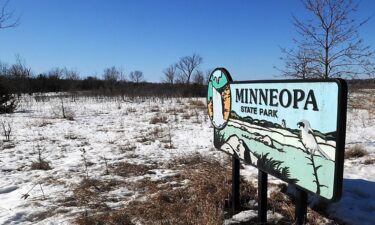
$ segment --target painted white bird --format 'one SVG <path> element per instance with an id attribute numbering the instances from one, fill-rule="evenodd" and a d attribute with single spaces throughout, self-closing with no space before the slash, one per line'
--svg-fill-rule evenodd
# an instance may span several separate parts
<path id="1" fill-rule="evenodd" d="M 301 131 L 301 139 L 304 146 L 308 152 L 312 155 L 314 155 L 316 151 L 325 158 L 327 159 L 331 159 L 330 158 L 319 146 L 310 125 L 309 121 L 305 120 L 301 120 L 301 121 L 297 123 L 298 126 Z"/>

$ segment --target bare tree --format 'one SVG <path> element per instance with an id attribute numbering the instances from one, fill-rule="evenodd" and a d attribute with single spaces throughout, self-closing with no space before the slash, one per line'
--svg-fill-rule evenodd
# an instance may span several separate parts
<path id="1" fill-rule="evenodd" d="M 317 77 L 326 79 L 333 77 L 356 77 L 363 74 L 369 75 L 375 71 L 373 62 L 370 61 L 373 54 L 369 46 L 364 45 L 362 40 L 359 36 L 358 31 L 369 19 L 357 23 L 352 15 L 357 11 L 358 5 L 351 0 L 304 0 L 303 3 L 306 10 L 310 13 L 311 17 L 303 21 L 293 16 L 293 23 L 301 37 L 295 41 L 300 49 L 296 50 L 285 51 L 287 67 L 291 69 L 295 68 L 295 71 L 291 73 L 287 72 L 283 75 L 297 77 L 302 76 L 306 78 Z M 307 65 L 308 74 L 301 75 L 300 69 Z M 294 58 L 296 62 L 290 63 Z M 316 72 L 310 74 L 311 70 Z"/>
<path id="2" fill-rule="evenodd" d="M 0 61 L 0 76 L 7 76 L 8 74 L 9 68 L 7 64 Z"/>
<path id="3" fill-rule="evenodd" d="M 136 70 L 137 71 L 132 71 L 129 75 L 129 79 L 133 82 L 138 84 L 139 83 L 144 81 L 143 74 L 143 72 Z"/>
<path id="4" fill-rule="evenodd" d="M 109 81 L 116 82 L 120 77 L 120 72 L 115 66 L 111 66 L 113 67 L 105 68 L 104 71 L 103 76 L 104 80 Z"/>
<path id="5" fill-rule="evenodd" d="M 176 64 L 173 64 L 171 65 L 163 71 L 163 72 L 165 76 L 163 79 L 164 84 L 165 83 L 168 83 L 173 85 L 175 81 L 176 77 L 176 68 L 177 70 Z"/>
<path id="6" fill-rule="evenodd" d="M 16 63 L 11 66 L 8 71 L 8 75 L 13 77 L 14 78 L 27 78 L 31 76 L 31 68 L 26 66 L 26 62 L 25 61 L 21 56 L 17 54 L 16 57 Z"/>
<path id="7" fill-rule="evenodd" d="M 65 79 L 70 80 L 79 80 L 80 78 L 79 72 L 76 70 L 64 68 L 63 71 L 63 72 Z"/>
<path id="8" fill-rule="evenodd" d="M 308 48 L 300 47 L 295 50 L 291 49 L 293 50 L 282 48 L 281 50 L 284 56 L 279 58 L 285 62 L 284 68 L 279 70 L 281 71 L 283 76 L 296 78 L 301 79 L 316 78 L 320 78 L 321 74 L 319 70 L 319 65 L 312 59 L 314 58 Z"/>
<path id="9" fill-rule="evenodd" d="M 60 67 L 55 67 L 48 71 L 47 75 L 49 79 L 57 80 L 61 79 L 64 75 L 64 69 L 58 68 Z"/>
<path id="10" fill-rule="evenodd" d="M 180 71 L 180 79 L 185 82 L 183 83 L 189 84 L 194 71 L 201 63 L 202 65 L 203 60 L 202 57 L 197 54 L 192 54 L 194 55 L 190 56 L 181 57 L 179 61 L 176 65 L 176 66 Z"/>
<path id="11" fill-rule="evenodd" d="M 203 71 L 199 70 L 195 70 L 197 71 L 194 74 L 193 79 L 193 83 L 203 85 L 205 82 L 205 77 Z"/>
<path id="12" fill-rule="evenodd" d="M 107 68 L 104 69 L 103 78 L 104 78 L 106 87 L 110 90 L 111 94 L 113 92 L 116 87 L 117 84 L 119 79 L 120 79 L 121 72 L 114 66 Z"/>
<path id="13" fill-rule="evenodd" d="M 8 9 L 7 8 L 10 2 L 10 0 L 6 0 L 4 1 L 0 0 L 0 29 L 3 29 L 17 26 L 19 23 L 19 18 L 14 18 L 14 10 L 8 11 Z"/>

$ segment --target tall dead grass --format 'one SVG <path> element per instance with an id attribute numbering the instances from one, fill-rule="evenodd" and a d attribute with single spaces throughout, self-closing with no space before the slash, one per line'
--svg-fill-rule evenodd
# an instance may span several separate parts
<path id="1" fill-rule="evenodd" d="M 90 216 L 80 215 L 75 221 L 77 225 L 100 224 L 106 225 L 115 224 L 182 225 L 212 225 L 223 224 L 225 219 L 230 218 L 233 213 L 228 207 L 231 197 L 231 173 L 230 160 L 219 161 L 213 158 L 199 154 L 195 154 L 185 157 L 181 157 L 170 160 L 168 164 L 159 165 L 166 169 L 177 171 L 175 175 L 156 180 L 145 178 L 135 182 L 130 182 L 123 184 L 130 190 L 139 194 L 144 197 L 131 201 L 125 207 L 116 211 L 109 209 L 102 205 L 96 205 L 91 203 L 97 192 L 113 189 L 112 185 L 99 182 L 85 182 L 81 184 L 86 193 L 82 193 L 90 199 L 81 198 L 80 191 L 75 190 L 75 198 L 80 200 L 81 205 L 89 203 L 90 208 L 95 210 L 90 212 Z M 282 186 L 277 186 L 276 190 L 270 193 L 269 202 L 269 210 L 283 215 L 282 219 L 275 221 L 271 221 L 267 224 L 294 224 L 294 199 L 284 193 L 286 188 Z M 248 203 L 257 201 L 257 188 L 251 183 L 241 178 L 241 203 L 244 209 L 258 210 L 256 204 L 248 205 Z M 119 164 L 117 168 L 113 168 L 115 174 L 122 176 L 133 176 L 150 175 L 154 166 Z M 308 214 L 309 224 L 316 225 L 328 220 L 309 209 Z M 252 224 L 256 223 L 258 219 L 254 218 L 248 223 Z"/>
<path id="2" fill-rule="evenodd" d="M 168 168 L 173 168 L 179 170 L 179 175 L 166 182 L 162 185 L 157 182 L 152 182 L 148 183 L 147 188 L 149 197 L 146 202 L 141 201 L 137 201 L 133 203 L 131 208 L 127 209 L 128 214 L 133 215 L 135 219 L 143 224 L 182 224 L 186 225 L 201 224 L 221 224 L 224 219 L 224 212 L 225 200 L 229 198 L 231 187 L 231 181 L 230 168 L 211 158 L 197 154 L 187 158 L 178 158 L 173 160 L 168 164 Z M 145 187 L 144 182 L 141 187 Z"/>

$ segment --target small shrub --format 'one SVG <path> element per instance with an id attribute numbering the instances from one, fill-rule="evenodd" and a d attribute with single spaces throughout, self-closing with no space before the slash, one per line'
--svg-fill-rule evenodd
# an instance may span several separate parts
<path id="1" fill-rule="evenodd" d="M 17 99 L 15 95 L 11 94 L 4 84 L 4 82 L 2 78 L 0 76 L 0 114 L 11 113 L 12 113 L 16 110 L 17 106 Z"/>
<path id="2" fill-rule="evenodd" d="M 51 168 L 48 162 L 43 160 L 39 161 L 36 161 L 32 162 L 31 167 L 32 170 L 50 170 Z"/>
<path id="3" fill-rule="evenodd" d="M 365 148 L 361 145 L 356 144 L 356 145 L 350 147 L 345 153 L 345 157 L 346 159 L 355 158 L 359 158 L 368 155 L 368 152 L 364 149 Z"/>
<path id="4" fill-rule="evenodd" d="M 150 121 L 150 124 L 165 123 L 167 123 L 167 116 L 163 115 L 157 115 L 153 117 L 152 117 Z"/>
<path id="5" fill-rule="evenodd" d="M 12 126 L 10 122 L 1 121 L 2 132 L 4 137 L 5 137 L 5 141 L 8 142 L 10 141 L 10 137 L 12 132 Z"/>
<path id="6" fill-rule="evenodd" d="M 42 150 L 41 146 L 37 146 L 37 152 L 36 152 L 38 155 L 37 161 L 32 162 L 31 167 L 32 170 L 50 170 L 51 168 L 49 164 L 46 160 L 44 160 L 42 155 L 46 150 L 44 147 Z"/>

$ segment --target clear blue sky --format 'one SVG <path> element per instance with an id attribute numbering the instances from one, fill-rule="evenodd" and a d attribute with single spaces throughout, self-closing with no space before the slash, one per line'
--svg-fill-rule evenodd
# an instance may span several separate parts
<path id="1" fill-rule="evenodd" d="M 36 74 L 45 72 L 54 67 L 65 67 L 78 70 L 82 77 L 93 75 L 101 76 L 104 68 L 112 66 L 122 67 L 127 75 L 131 70 L 142 70 L 147 81 L 160 81 L 163 69 L 183 56 L 199 53 L 205 61 L 201 66 L 202 71 L 220 66 L 228 69 L 235 80 L 258 79 L 273 79 L 280 73 L 272 67 L 282 65 L 279 46 L 286 47 L 293 46 L 292 38 L 297 34 L 291 23 L 291 13 L 303 18 L 305 14 L 300 0 L 257 0 L 228 1 L 217 0 L 213 1 L 203 0 L 12 0 L 9 7 L 22 19 L 20 25 L 13 29 L 0 30 L 0 60 L 9 64 L 14 63 L 16 54 L 20 55 Z M 372 19 L 359 32 L 366 43 L 375 47 L 375 0 L 362 0 L 357 16 L 360 20 L 373 15 Z"/>

